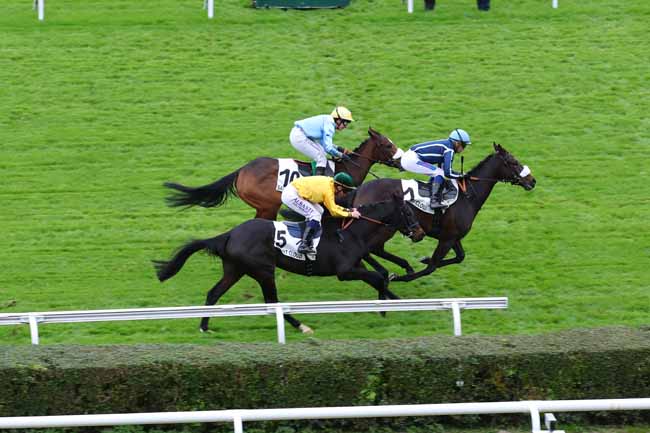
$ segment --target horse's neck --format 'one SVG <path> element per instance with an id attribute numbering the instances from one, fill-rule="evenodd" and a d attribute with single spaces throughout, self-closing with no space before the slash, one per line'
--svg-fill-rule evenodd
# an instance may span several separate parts
<path id="1" fill-rule="evenodd" d="M 352 161 L 358 165 L 349 164 L 348 171 L 353 178 L 356 184 L 361 184 L 367 175 L 374 162 L 374 158 L 372 156 L 374 144 L 371 139 L 368 139 L 364 142 L 363 142 L 351 157 Z"/>
<path id="2" fill-rule="evenodd" d="M 467 191 L 469 194 L 468 200 L 469 200 L 477 213 L 480 210 L 482 206 L 488 198 L 497 182 L 497 161 L 493 155 L 490 159 L 481 164 L 475 170 L 471 170 L 468 174 L 470 176 L 479 178 L 479 180 L 468 180 Z"/>

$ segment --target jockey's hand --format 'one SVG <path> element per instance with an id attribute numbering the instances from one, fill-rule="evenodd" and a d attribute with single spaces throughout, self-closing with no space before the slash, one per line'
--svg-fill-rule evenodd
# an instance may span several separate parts
<path id="1" fill-rule="evenodd" d="M 354 208 L 350 210 L 351 215 L 350 215 L 352 218 L 359 219 L 361 215 L 359 211 L 355 208 Z"/>
<path id="2" fill-rule="evenodd" d="M 337 150 L 342 153 L 347 154 L 351 153 L 351 151 L 341 146 L 336 146 Z"/>
<path id="3" fill-rule="evenodd" d="M 343 152 L 340 156 L 340 159 L 343 161 L 350 161 L 351 159 L 351 158 L 348 154 L 344 153 Z"/>

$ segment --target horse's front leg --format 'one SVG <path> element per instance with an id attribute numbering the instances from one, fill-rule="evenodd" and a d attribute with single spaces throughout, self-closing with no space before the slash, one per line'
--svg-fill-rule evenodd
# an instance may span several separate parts
<path id="1" fill-rule="evenodd" d="M 440 241 L 433 253 L 431 258 L 424 269 L 415 273 L 396 277 L 391 281 L 397 281 L 408 282 L 430 274 L 438 268 L 443 259 L 452 247 L 457 241 L 453 238 L 452 240 Z"/>
<path id="2" fill-rule="evenodd" d="M 383 244 L 382 246 L 372 251 L 372 253 L 399 266 L 405 270 L 408 275 L 415 272 L 407 260 L 386 251 L 385 250 Z"/>
<path id="3" fill-rule="evenodd" d="M 366 262 L 377 272 L 381 274 L 386 281 L 389 277 L 389 273 L 387 269 L 383 267 L 380 263 L 369 254 L 362 259 Z"/>
<path id="4" fill-rule="evenodd" d="M 455 257 L 449 259 L 445 259 L 441 260 L 437 267 L 440 268 L 448 265 L 461 263 L 465 257 L 465 253 L 460 240 L 457 240 L 452 247 L 455 253 Z M 428 265 L 432 259 L 428 257 L 424 257 L 420 262 Z"/>
<path id="5" fill-rule="evenodd" d="M 351 268 L 346 268 L 339 270 L 336 274 L 339 280 L 343 281 L 356 280 L 361 280 L 367 283 L 377 290 L 380 299 L 399 299 L 399 297 L 388 289 L 388 282 L 379 272 L 367 270 L 362 265 L 358 265 Z"/>

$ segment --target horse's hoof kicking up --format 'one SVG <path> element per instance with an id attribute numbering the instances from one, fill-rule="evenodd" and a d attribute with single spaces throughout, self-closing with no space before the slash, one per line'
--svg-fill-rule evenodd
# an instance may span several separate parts
<path id="1" fill-rule="evenodd" d="M 302 324 L 299 325 L 299 330 L 304 334 L 312 335 L 315 332 L 309 326 Z"/>

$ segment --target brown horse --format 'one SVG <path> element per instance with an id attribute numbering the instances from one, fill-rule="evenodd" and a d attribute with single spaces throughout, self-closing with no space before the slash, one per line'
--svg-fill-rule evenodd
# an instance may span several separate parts
<path id="1" fill-rule="evenodd" d="M 226 201 L 229 195 L 237 195 L 249 205 L 256 209 L 256 218 L 275 220 L 281 204 L 281 192 L 276 190 L 278 179 L 279 162 L 277 158 L 260 157 L 222 178 L 210 184 L 194 188 L 168 182 L 163 185 L 176 191 L 166 199 L 169 206 L 193 206 L 212 207 L 221 205 Z M 400 167 L 397 158 L 401 157 L 401 150 L 396 147 L 391 140 L 373 129 L 368 129 L 369 138 L 362 143 L 350 155 L 351 161 L 335 161 L 335 172 L 345 171 L 349 173 L 357 185 L 362 183 L 374 163 L 381 163 L 396 168 Z M 302 174 L 298 172 L 287 172 L 285 174 L 285 184 Z M 306 162 L 295 161 L 309 171 L 310 164 Z"/>
<path id="2" fill-rule="evenodd" d="M 413 274 L 413 269 L 406 260 L 385 251 L 382 244 L 371 250 L 371 253 L 399 265 L 407 271 L 407 275 L 394 278 L 393 281 L 409 281 L 429 274 L 441 267 L 462 262 L 465 256 L 461 241 L 471 229 L 474 220 L 496 184 L 501 181 L 520 186 L 526 190 L 531 190 L 535 187 L 536 181 L 532 174 L 521 165 L 514 156 L 498 144 L 494 143 L 495 153 L 488 156 L 459 181 L 461 188 L 457 201 L 449 207 L 436 223 L 433 215 L 422 211 L 414 207 L 419 224 L 426 231 L 428 236 L 438 239 L 438 244 L 431 257 L 422 261 L 428 266 L 422 270 Z M 353 205 L 357 206 L 383 200 L 397 193 L 403 194 L 402 183 L 400 179 L 378 179 L 364 184 L 357 189 L 353 197 Z M 374 258 L 367 256 L 365 260 L 386 277 L 389 273 Z M 444 259 L 452 248 L 455 253 L 455 257 Z M 390 230 L 385 227 L 378 230 Z"/>

